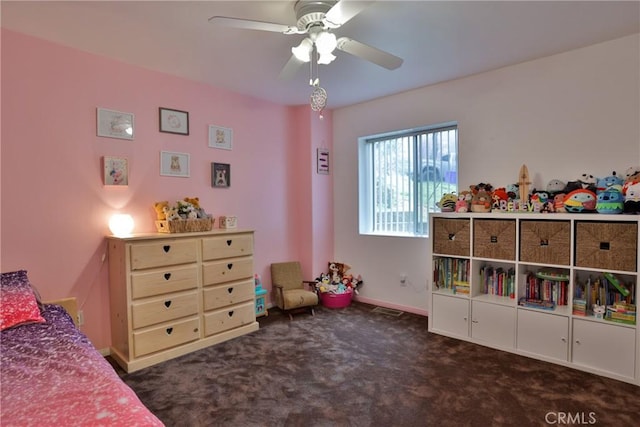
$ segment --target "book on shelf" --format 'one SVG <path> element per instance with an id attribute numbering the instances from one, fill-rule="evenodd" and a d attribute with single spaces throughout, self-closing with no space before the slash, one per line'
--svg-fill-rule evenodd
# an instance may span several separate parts
<path id="1" fill-rule="evenodd" d="M 603 275 L 608 282 L 612 285 L 625 297 L 630 295 L 630 291 L 625 284 L 619 281 L 616 276 L 608 272 L 603 273 Z"/>
<path id="2" fill-rule="evenodd" d="M 554 302 L 537 299 L 528 299 L 523 297 L 519 299 L 518 303 L 520 306 L 539 309 L 550 310 L 555 310 L 556 305 Z"/>
<path id="3" fill-rule="evenodd" d="M 551 302 L 555 305 L 567 305 L 568 297 L 568 283 L 565 279 L 559 280 L 553 280 L 539 277 L 538 273 L 529 273 L 527 276 L 525 286 L 525 299 L 534 301 L 538 300 Z"/>
<path id="4" fill-rule="evenodd" d="M 515 296 L 515 268 L 504 269 L 500 267 L 496 268 L 492 266 L 483 266 L 480 270 L 480 278 L 483 294 L 493 295 L 514 298 Z"/>
<path id="5" fill-rule="evenodd" d="M 574 298 L 573 300 L 572 313 L 575 315 L 586 316 L 588 311 L 587 308 L 587 301 L 584 299 L 578 299 Z"/>
<path id="6" fill-rule="evenodd" d="M 636 305 L 632 304 L 623 303 L 619 303 L 614 305 L 610 305 L 606 307 L 605 320 L 628 324 L 636 325 Z"/>
<path id="7" fill-rule="evenodd" d="M 433 278 L 436 288 L 441 289 L 449 289 L 455 292 L 455 289 L 459 284 L 466 283 L 468 287 L 469 276 L 470 261 L 465 259 L 449 258 L 434 258 L 433 270 Z"/>

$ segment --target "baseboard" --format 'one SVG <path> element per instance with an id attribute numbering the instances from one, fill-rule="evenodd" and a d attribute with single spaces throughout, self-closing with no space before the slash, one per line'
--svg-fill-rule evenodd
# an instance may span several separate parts
<path id="1" fill-rule="evenodd" d="M 98 349 L 98 352 L 104 357 L 109 356 L 111 353 L 110 348 L 104 348 L 102 349 Z"/>
<path id="2" fill-rule="evenodd" d="M 405 306 L 397 304 L 388 303 L 388 302 L 365 297 L 359 295 L 354 297 L 354 300 L 360 302 L 377 306 L 388 308 L 418 315 L 428 317 L 428 311 L 415 308 L 416 307 Z"/>

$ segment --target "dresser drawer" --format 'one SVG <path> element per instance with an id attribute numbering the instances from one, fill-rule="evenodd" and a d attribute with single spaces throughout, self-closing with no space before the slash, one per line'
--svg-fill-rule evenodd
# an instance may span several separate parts
<path id="1" fill-rule="evenodd" d="M 151 271 L 138 272 L 131 275 L 131 294 L 133 299 L 137 299 L 174 292 L 196 288 L 198 284 L 197 279 L 198 272 L 197 265 L 187 265 L 189 266 L 164 268 Z"/>
<path id="2" fill-rule="evenodd" d="M 252 278 L 247 280 L 236 282 L 231 282 L 227 284 L 205 288 L 203 292 L 204 296 L 204 310 L 207 311 L 251 300 L 253 301 L 255 294 L 255 284 Z"/>
<path id="3" fill-rule="evenodd" d="M 207 262 L 203 264 L 203 286 L 228 282 L 241 279 L 253 277 L 253 261 L 252 257 L 244 257 L 242 258 L 235 258 L 222 261 Z"/>
<path id="4" fill-rule="evenodd" d="M 254 301 L 253 301 L 207 313 L 204 314 L 205 335 L 208 336 L 222 332 L 255 322 L 255 306 Z"/>
<path id="5" fill-rule="evenodd" d="M 253 253 L 253 239 L 251 234 L 232 234 L 228 235 L 218 236 L 204 238 L 202 241 L 202 246 L 203 260 L 210 260 L 234 257 L 252 255 Z"/>
<path id="6" fill-rule="evenodd" d="M 133 332 L 134 353 L 134 357 L 138 357 L 180 345 L 189 342 L 198 340 L 200 336 L 199 318 L 192 318 L 166 324 L 160 327 L 147 330 L 143 332 Z"/>
<path id="7" fill-rule="evenodd" d="M 135 244 L 131 245 L 131 270 L 137 270 L 155 267 L 175 265 L 179 264 L 194 263 L 197 261 L 197 254 L 198 250 L 197 243 L 198 241 L 194 239 L 184 240 L 174 240 L 168 239 L 155 242 Z"/>
<path id="8" fill-rule="evenodd" d="M 198 296 L 196 291 L 187 293 L 168 295 L 164 298 L 157 298 L 139 303 L 132 304 L 132 327 L 136 329 L 184 317 L 198 313 Z"/>

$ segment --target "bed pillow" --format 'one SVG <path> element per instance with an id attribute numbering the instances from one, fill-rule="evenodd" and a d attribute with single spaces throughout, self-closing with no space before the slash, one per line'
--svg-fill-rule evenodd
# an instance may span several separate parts
<path id="1" fill-rule="evenodd" d="M 35 293 L 29 281 L 25 270 L 20 270 L 14 272 L 2 273 L 1 277 L 0 292 L 0 331 L 24 323 L 44 323 L 45 319 L 41 315 Z"/>

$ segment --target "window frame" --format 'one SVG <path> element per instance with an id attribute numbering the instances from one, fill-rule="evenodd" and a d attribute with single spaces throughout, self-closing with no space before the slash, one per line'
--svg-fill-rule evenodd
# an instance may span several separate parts
<path id="1" fill-rule="evenodd" d="M 425 207 L 422 201 L 423 167 L 431 162 L 429 156 L 424 156 L 419 148 L 420 144 L 417 138 L 423 135 L 427 139 L 429 134 L 455 130 L 455 167 L 456 177 L 453 191 L 458 191 L 459 186 L 457 173 L 459 164 L 459 128 L 457 122 L 453 121 L 433 125 L 360 137 L 358 141 L 358 170 L 359 190 L 358 201 L 359 235 L 429 238 L 429 215 L 434 212 L 430 203 Z M 374 143 L 394 139 L 400 139 L 407 137 L 414 138 L 409 143 L 413 145 L 413 164 L 407 165 L 411 172 L 409 180 L 411 184 L 410 190 L 414 201 L 412 205 L 413 217 L 413 231 L 401 231 L 375 230 L 376 200 L 376 176 L 374 172 L 375 154 Z M 441 181 L 429 179 L 429 183 L 434 186 L 431 196 L 427 195 L 428 200 L 434 197 L 436 184 Z M 421 218 L 423 209 L 426 213 L 427 218 Z M 432 164 L 437 165 L 436 160 Z M 422 231 L 418 228 L 424 227 Z"/>

